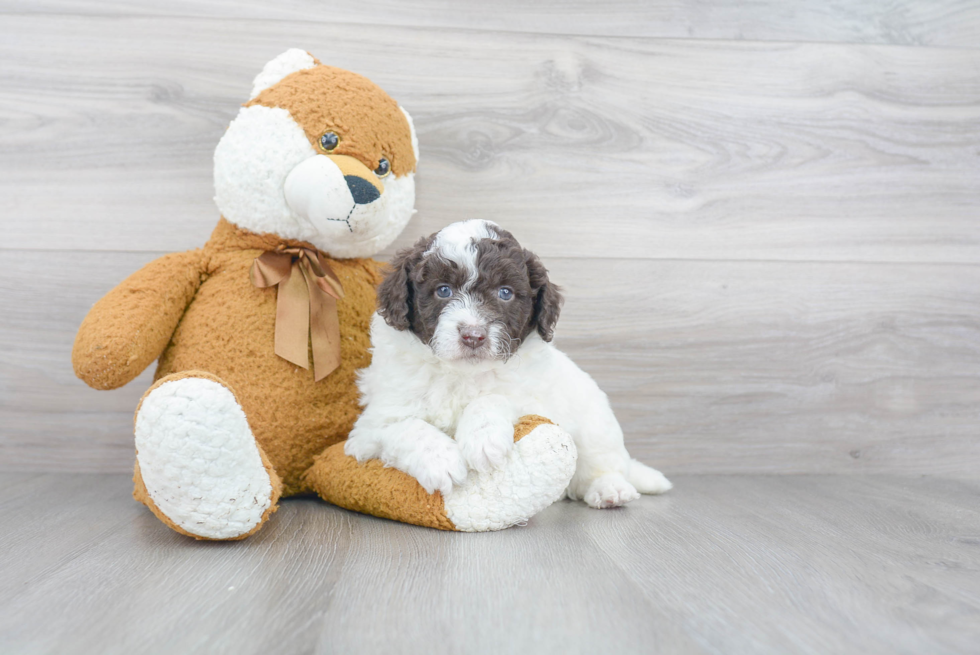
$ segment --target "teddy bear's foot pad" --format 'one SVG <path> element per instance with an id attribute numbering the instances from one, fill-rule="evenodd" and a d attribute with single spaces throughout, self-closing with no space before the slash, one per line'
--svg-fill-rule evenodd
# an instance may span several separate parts
<path id="1" fill-rule="evenodd" d="M 135 431 L 138 473 L 155 508 L 180 530 L 198 538 L 222 540 L 239 538 L 255 530 L 263 521 L 275 501 L 274 485 L 242 410 L 233 393 L 225 386 L 211 379 L 182 377 L 157 385 L 145 396 L 137 413 Z"/>
<path id="2" fill-rule="evenodd" d="M 571 436 L 557 426 L 549 423 L 539 425 L 514 444 L 503 467 L 481 473 L 472 470 L 468 479 L 444 497 L 445 511 L 457 530 L 467 532 L 498 530 L 522 523 L 563 496 L 566 488 L 575 471 L 577 452 Z"/>

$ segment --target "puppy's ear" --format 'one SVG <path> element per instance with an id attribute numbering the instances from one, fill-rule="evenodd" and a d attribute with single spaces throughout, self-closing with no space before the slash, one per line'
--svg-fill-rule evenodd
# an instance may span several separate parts
<path id="1" fill-rule="evenodd" d="M 524 251 L 531 289 L 534 296 L 534 307 L 532 317 L 532 323 L 545 341 L 552 341 L 554 328 L 557 322 L 564 299 L 558 286 L 550 282 L 547 270 L 537 256 L 529 251 Z"/>
<path id="2" fill-rule="evenodd" d="M 403 330 L 411 329 L 414 299 L 413 270 L 421 261 L 431 239 L 422 237 L 413 247 L 399 251 L 390 264 L 392 270 L 385 277 L 379 286 L 377 292 L 378 312 L 392 328 Z"/>

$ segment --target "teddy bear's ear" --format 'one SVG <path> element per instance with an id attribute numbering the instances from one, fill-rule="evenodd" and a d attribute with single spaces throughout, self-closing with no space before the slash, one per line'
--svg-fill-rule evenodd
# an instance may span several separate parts
<path id="1" fill-rule="evenodd" d="M 304 50 L 294 48 L 286 51 L 267 63 L 253 81 L 253 88 L 250 96 L 250 100 L 254 98 L 264 90 L 274 85 L 287 76 L 297 71 L 312 68 L 320 63 L 314 57 Z"/>
<path id="2" fill-rule="evenodd" d="M 407 120 L 410 128 L 411 139 L 414 156 L 417 164 L 419 157 L 419 149 L 417 136 L 413 120 L 410 114 L 403 107 L 399 106 L 400 109 Z"/>

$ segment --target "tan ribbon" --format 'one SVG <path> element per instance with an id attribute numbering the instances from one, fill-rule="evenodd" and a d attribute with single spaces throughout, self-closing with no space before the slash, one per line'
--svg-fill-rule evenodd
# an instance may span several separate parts
<path id="1" fill-rule="evenodd" d="M 318 251 L 309 248 L 291 247 L 266 252 L 254 260 L 250 272 L 251 281 L 257 287 L 264 288 L 278 285 L 277 309 L 275 331 L 275 354 L 294 364 L 309 370 L 309 356 L 308 345 L 312 343 L 315 382 L 323 379 L 340 365 L 340 339 L 337 301 L 345 295 L 340 281 Z"/>

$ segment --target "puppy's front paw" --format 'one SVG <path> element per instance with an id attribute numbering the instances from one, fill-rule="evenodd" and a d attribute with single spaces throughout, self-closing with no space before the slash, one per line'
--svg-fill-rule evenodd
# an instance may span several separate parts
<path id="1" fill-rule="evenodd" d="M 590 506 L 597 509 L 617 507 L 639 498 L 639 494 L 634 486 L 618 473 L 610 473 L 593 480 L 585 494 L 583 499 Z"/>
<path id="2" fill-rule="evenodd" d="M 468 473 L 466 463 L 457 444 L 448 439 L 445 443 L 431 444 L 418 453 L 409 466 L 406 472 L 413 476 L 429 494 L 439 491 L 445 496 L 451 491 L 454 484 L 460 484 L 466 480 Z"/>
<path id="3" fill-rule="evenodd" d="M 502 466 L 514 444 L 514 427 L 505 418 L 487 416 L 472 421 L 462 422 L 457 432 L 456 438 L 463 456 L 469 467 L 477 471 L 482 472 Z"/>
<path id="4" fill-rule="evenodd" d="M 381 454 L 379 444 L 376 440 L 364 437 L 352 436 L 347 439 L 344 445 L 344 453 L 349 456 L 354 457 L 359 463 L 363 463 L 368 460 L 379 458 Z"/>

